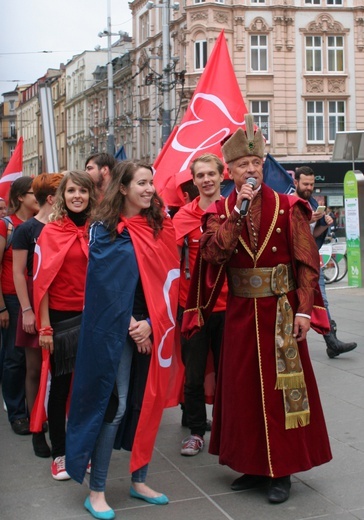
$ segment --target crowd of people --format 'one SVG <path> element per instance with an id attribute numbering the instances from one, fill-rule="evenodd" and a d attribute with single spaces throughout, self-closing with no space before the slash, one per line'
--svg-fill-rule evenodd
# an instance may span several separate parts
<path id="1" fill-rule="evenodd" d="M 276 193 L 263 182 L 264 138 L 247 113 L 244 128 L 240 128 L 221 143 L 223 160 L 210 152 L 196 157 L 191 164 L 191 180 L 181 186 L 186 204 L 170 215 L 154 187 L 152 165 L 132 160 L 117 162 L 108 154 L 94 154 L 86 159 L 85 169 L 18 178 L 11 186 L 8 209 L 5 200 L 0 199 L 0 316 L 1 334 L 0 373 L 4 405 L 14 434 L 31 435 L 35 456 L 51 458 L 51 476 L 58 481 L 73 479 L 82 484 L 89 473 L 88 492 L 83 507 L 95 518 L 107 520 L 116 517 L 104 494 L 113 448 L 130 450 L 131 497 L 156 505 L 168 505 L 168 496 L 146 485 L 148 469 L 164 407 L 182 405 L 182 422 L 191 432 L 182 442 L 181 456 L 194 456 L 204 449 L 206 431 L 211 429 L 209 452 L 219 457 L 219 462 L 242 474 L 230 486 L 236 492 L 266 485 L 268 501 L 281 504 L 290 497 L 291 475 L 330 461 L 331 451 L 306 338 L 310 327 L 324 335 L 330 359 L 355 348 L 356 344 L 339 342 L 321 281 L 317 239 L 325 235 L 330 224 L 329 216 L 318 215 L 309 200 L 314 186 L 304 187 L 302 177 L 314 175 L 308 170 L 296 171 L 296 197 Z M 235 187 L 227 198 L 220 196 L 225 167 Z M 206 403 L 213 404 L 212 427 L 207 419 Z"/>

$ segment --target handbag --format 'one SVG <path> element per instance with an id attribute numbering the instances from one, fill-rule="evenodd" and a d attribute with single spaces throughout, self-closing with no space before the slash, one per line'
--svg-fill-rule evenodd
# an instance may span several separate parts
<path id="1" fill-rule="evenodd" d="M 53 334 L 54 352 L 53 356 L 55 371 L 54 369 L 55 376 L 58 376 L 72 373 L 75 363 L 82 318 L 82 313 L 73 317 L 53 324 Z"/>

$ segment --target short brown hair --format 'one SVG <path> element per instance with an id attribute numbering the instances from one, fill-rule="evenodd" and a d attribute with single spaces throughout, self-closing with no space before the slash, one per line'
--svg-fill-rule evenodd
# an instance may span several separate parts
<path id="1" fill-rule="evenodd" d="M 32 183 L 32 189 L 40 207 L 42 207 L 46 202 L 48 195 L 55 195 L 57 189 L 64 175 L 60 173 L 42 173 L 35 177 Z"/>
<path id="2" fill-rule="evenodd" d="M 295 168 L 295 180 L 299 181 L 301 175 L 312 176 L 314 176 L 315 175 L 313 170 L 308 166 L 303 166 Z"/>

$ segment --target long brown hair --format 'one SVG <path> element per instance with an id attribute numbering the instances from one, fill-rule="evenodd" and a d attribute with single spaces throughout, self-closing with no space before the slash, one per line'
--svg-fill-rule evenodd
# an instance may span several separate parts
<path id="1" fill-rule="evenodd" d="M 104 198 L 94 212 L 92 219 L 94 221 L 102 221 L 104 225 L 108 228 L 112 237 L 117 235 L 116 229 L 120 219 L 120 215 L 123 215 L 125 203 L 125 195 L 121 193 L 120 188 L 121 185 L 128 187 L 133 179 L 136 171 L 143 167 L 153 172 L 151 165 L 140 161 L 122 161 L 115 166 L 112 171 L 112 179 L 106 190 Z M 156 234 L 162 229 L 165 214 L 163 210 L 163 201 L 155 191 L 151 201 L 150 207 L 141 210 L 140 215 L 145 216 L 150 226 Z"/>
<path id="2" fill-rule="evenodd" d="M 56 199 L 53 207 L 53 211 L 50 217 L 50 221 L 60 220 L 68 214 L 64 195 L 67 183 L 70 180 L 79 186 L 87 189 L 89 193 L 89 202 L 86 210 L 86 214 L 89 219 L 92 210 L 96 204 L 95 187 L 90 175 L 84 171 L 78 170 L 74 170 L 72 171 L 67 171 L 63 172 L 63 177 L 58 187 L 56 194 Z"/>

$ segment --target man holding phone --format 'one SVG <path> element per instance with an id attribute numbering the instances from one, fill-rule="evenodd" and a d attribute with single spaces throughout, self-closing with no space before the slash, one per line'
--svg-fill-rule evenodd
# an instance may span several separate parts
<path id="1" fill-rule="evenodd" d="M 313 198 L 313 194 L 315 179 L 315 175 L 312 169 L 306 165 L 295 169 L 295 177 L 294 182 L 296 189 L 296 195 L 301 198 L 309 202 L 313 212 L 310 223 L 311 231 L 316 241 L 318 249 L 323 245 L 328 229 L 333 223 L 333 219 L 330 214 L 326 214 L 326 207 L 318 205 L 317 201 Z M 325 282 L 322 269 L 320 269 L 320 276 L 319 283 L 321 291 L 331 328 L 330 333 L 323 336 L 327 346 L 326 352 L 329 358 L 333 358 L 350 351 L 358 347 L 356 342 L 345 343 L 337 339 L 336 334 L 337 327 L 335 322 L 331 317 L 329 310 L 329 305 L 326 293 Z"/>

